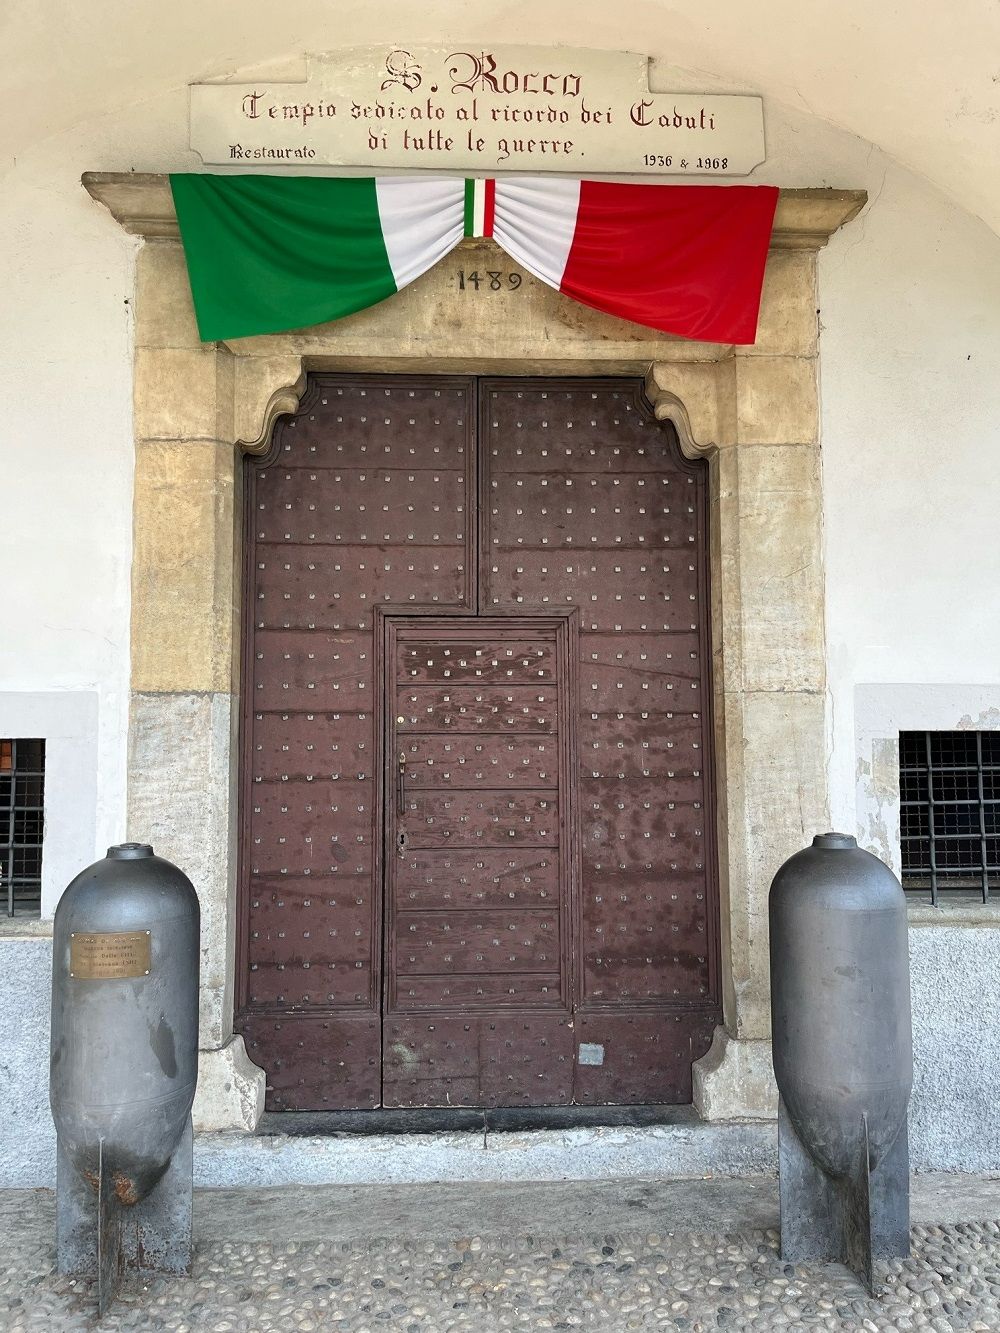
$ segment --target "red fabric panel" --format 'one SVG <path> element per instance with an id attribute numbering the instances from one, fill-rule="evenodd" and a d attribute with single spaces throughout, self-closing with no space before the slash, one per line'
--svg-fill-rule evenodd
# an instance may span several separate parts
<path id="1" fill-rule="evenodd" d="M 559 290 L 588 306 L 673 334 L 711 342 L 750 344 L 755 340 L 763 276 L 779 189 L 765 186 L 654 186 L 582 181 L 576 230 Z"/>
<path id="2" fill-rule="evenodd" d="M 487 178 L 484 183 L 484 212 L 483 233 L 484 237 L 492 237 L 493 233 L 495 210 L 495 199 L 496 183 L 494 178 Z"/>

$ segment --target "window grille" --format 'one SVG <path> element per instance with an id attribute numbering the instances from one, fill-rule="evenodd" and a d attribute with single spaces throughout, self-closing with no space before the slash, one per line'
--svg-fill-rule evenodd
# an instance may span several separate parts
<path id="1" fill-rule="evenodd" d="M 986 902 L 1000 887 L 1000 732 L 930 732 L 900 733 L 900 770 L 902 881 L 904 889 L 915 894 L 929 893 L 931 903 L 938 903 L 940 893 L 947 893 L 950 901 L 969 899 Z"/>
<path id="2" fill-rule="evenodd" d="M 7 917 L 38 915 L 40 911 L 43 822 L 45 741 L 41 739 L 2 739 L 0 743 L 0 896 Z"/>

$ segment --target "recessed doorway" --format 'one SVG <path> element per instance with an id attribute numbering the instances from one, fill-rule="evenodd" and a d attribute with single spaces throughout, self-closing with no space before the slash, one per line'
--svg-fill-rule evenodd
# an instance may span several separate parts
<path id="1" fill-rule="evenodd" d="M 654 420 L 637 380 L 316 374 L 296 415 L 279 421 L 268 457 L 247 461 L 241 895 L 237 1027 L 268 1079 L 268 1110 L 613 1105 L 690 1101 L 692 1063 L 706 1051 L 720 1016 L 712 758 L 706 463 L 684 459 L 672 426 Z"/>

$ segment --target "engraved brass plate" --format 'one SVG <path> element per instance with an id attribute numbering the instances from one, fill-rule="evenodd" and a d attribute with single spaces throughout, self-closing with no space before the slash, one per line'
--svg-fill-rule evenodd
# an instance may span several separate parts
<path id="1" fill-rule="evenodd" d="M 72 933 L 70 939 L 70 976 L 79 979 L 116 979 L 142 977 L 150 972 L 150 931 L 132 932 Z"/>

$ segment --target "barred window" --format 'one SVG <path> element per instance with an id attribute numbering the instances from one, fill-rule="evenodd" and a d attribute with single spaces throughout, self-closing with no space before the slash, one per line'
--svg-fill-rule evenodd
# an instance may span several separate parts
<path id="1" fill-rule="evenodd" d="M 36 916 L 40 914 L 44 788 L 45 741 L 40 739 L 0 739 L 0 901 L 7 916 Z"/>
<path id="2" fill-rule="evenodd" d="M 902 887 L 937 904 L 942 893 L 950 901 L 987 901 L 1000 887 L 1000 732 L 929 732 L 900 733 L 900 766 Z"/>

